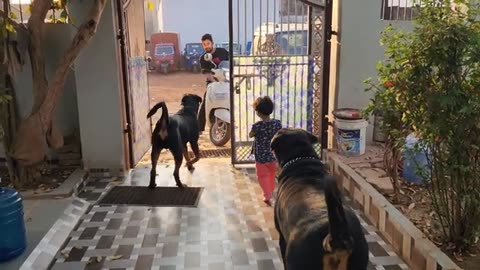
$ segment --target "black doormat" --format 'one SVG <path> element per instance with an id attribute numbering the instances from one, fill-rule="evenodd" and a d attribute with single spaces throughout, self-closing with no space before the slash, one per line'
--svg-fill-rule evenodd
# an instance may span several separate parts
<path id="1" fill-rule="evenodd" d="M 157 187 L 153 190 L 143 186 L 115 186 L 100 200 L 98 204 L 128 205 L 141 206 L 168 207 L 173 207 L 177 206 L 184 207 L 197 207 L 203 188 L 201 187 L 189 187 L 182 189 L 175 187 Z"/>
<path id="2" fill-rule="evenodd" d="M 226 157 L 230 157 L 231 155 L 231 148 L 224 148 L 220 149 L 204 149 L 200 151 L 200 157 L 203 158 L 207 158 Z M 189 152 L 190 157 L 194 157 L 194 153 L 190 151 Z"/>

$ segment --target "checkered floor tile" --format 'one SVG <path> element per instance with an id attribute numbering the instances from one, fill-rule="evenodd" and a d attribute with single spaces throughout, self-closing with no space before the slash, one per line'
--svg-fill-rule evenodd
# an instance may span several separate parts
<path id="1" fill-rule="evenodd" d="M 228 165 L 228 159 L 205 159 L 198 163 L 196 170 L 191 174 L 183 167 L 181 171 L 182 181 L 190 186 L 200 186 L 205 188 L 197 208 L 160 208 L 93 205 L 81 218 L 79 222 L 55 257 L 51 269 L 196 269 L 283 269 L 278 248 L 278 236 L 273 223 L 273 209 L 263 203 L 261 190 L 257 184 L 254 171 L 250 169 L 237 170 Z M 370 247 L 371 264 L 368 269 L 409 269 L 367 222 L 360 215 Z M 98 179 L 88 183 L 86 191 L 79 196 L 93 203 L 113 185 L 111 179 Z M 136 169 L 123 185 L 146 185 L 149 178 L 149 168 L 141 167 Z M 175 186 L 172 174 L 173 165 L 159 165 L 157 180 L 157 185 Z"/>

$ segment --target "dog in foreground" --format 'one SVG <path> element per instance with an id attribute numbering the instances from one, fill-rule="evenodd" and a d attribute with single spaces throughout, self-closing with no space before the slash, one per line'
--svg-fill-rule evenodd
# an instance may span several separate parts
<path id="1" fill-rule="evenodd" d="M 274 212 L 275 225 L 280 235 L 279 244 L 285 269 L 292 270 L 319 270 L 323 269 L 354 270 L 360 270 L 367 269 L 369 258 L 369 249 L 360 222 L 352 210 L 343 207 L 340 191 L 334 178 L 327 175 L 326 170 L 312 146 L 319 141 L 315 136 L 301 129 L 282 129 L 272 138 L 271 147 L 273 152 L 282 169 L 278 179 L 278 194 Z"/>
<path id="2" fill-rule="evenodd" d="M 168 110 L 165 102 L 160 102 L 153 107 L 148 114 L 147 118 L 151 117 L 160 109 L 162 109 L 162 115 L 156 124 L 151 138 L 152 142 L 151 162 L 152 168 L 151 167 L 149 188 L 156 188 L 156 167 L 161 150 L 166 149 L 170 150 L 175 160 L 174 177 L 177 186 L 181 188 L 187 187 L 181 181 L 179 175 L 179 170 L 183 161 L 183 157 L 185 157 L 187 167 L 190 171 L 194 170 L 193 164 L 198 161 L 200 155 L 198 142 L 199 136 L 199 131 L 197 119 L 197 114 L 202 98 L 197 95 L 187 94 L 181 100 L 182 109 L 172 116 L 168 116 Z M 195 156 L 192 160 L 189 157 L 187 147 L 188 142 Z"/>

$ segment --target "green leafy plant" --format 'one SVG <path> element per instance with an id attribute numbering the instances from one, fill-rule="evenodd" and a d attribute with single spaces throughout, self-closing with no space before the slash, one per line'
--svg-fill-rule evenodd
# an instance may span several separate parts
<path id="1" fill-rule="evenodd" d="M 389 67 L 385 67 L 380 64 L 377 66 L 379 74 L 379 80 L 382 83 L 374 84 L 370 78 L 364 81 L 369 87 L 365 91 L 375 91 L 375 95 L 371 102 L 363 111 L 363 115 L 367 116 L 373 114 L 373 115 L 382 117 L 381 129 L 385 136 L 385 150 L 383 158 L 383 164 L 393 186 L 393 199 L 396 203 L 399 199 L 399 196 L 402 194 L 398 166 L 401 160 L 401 151 L 404 143 L 405 133 L 401 120 L 402 116 L 400 104 L 397 101 L 394 94 L 395 88 L 392 82 L 387 78 L 390 71 Z"/>
<path id="2" fill-rule="evenodd" d="M 455 245 L 457 253 L 471 248 L 480 230 L 480 33 L 480 7 L 464 0 L 446 1 L 424 0 L 418 11 L 418 16 L 414 22 L 414 29 L 410 32 L 400 31 L 388 26 L 382 34 L 381 42 L 385 48 L 386 59 L 378 64 L 378 83 L 371 83 L 369 89 L 376 92 L 366 112 L 381 112 L 384 121 L 383 130 L 396 147 L 401 148 L 405 136 L 412 131 L 429 149 L 428 160 L 430 171 L 421 173 L 426 180 L 433 207 L 441 224 L 446 241 Z"/>

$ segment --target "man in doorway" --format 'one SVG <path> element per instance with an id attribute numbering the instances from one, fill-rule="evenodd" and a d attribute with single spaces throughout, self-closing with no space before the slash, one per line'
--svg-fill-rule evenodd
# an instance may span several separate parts
<path id="1" fill-rule="evenodd" d="M 215 48 L 213 40 L 212 35 L 207 33 L 202 36 L 202 43 L 205 53 L 201 56 L 200 60 L 200 64 L 202 71 L 202 73 L 207 75 L 206 84 L 207 85 L 214 81 L 211 71 L 215 66 L 220 64 L 220 62 L 229 60 L 229 52 L 223 48 Z M 204 132 L 206 124 L 205 107 L 206 91 L 205 91 L 203 100 L 200 108 L 198 117 L 199 127 L 199 132 Z M 212 63 L 205 60 L 204 57 L 206 53 L 212 53 Z"/>

